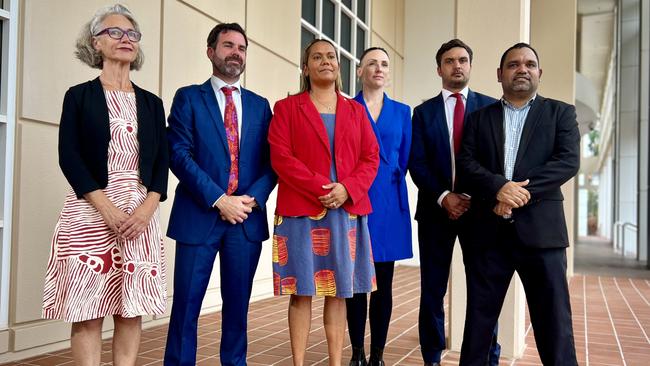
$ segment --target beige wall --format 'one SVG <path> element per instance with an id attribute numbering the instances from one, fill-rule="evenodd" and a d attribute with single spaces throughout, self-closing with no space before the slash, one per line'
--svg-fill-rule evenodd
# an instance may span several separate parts
<path id="1" fill-rule="evenodd" d="M 82 26 L 100 7 L 113 2 L 104 0 L 68 0 L 64 2 L 45 0 L 22 0 L 21 7 L 17 97 L 18 116 L 16 142 L 11 284 L 9 330 L 0 331 L 0 354 L 0 363 L 67 346 L 70 325 L 57 321 L 40 320 L 42 289 L 51 236 L 68 186 L 58 167 L 56 150 L 59 118 L 62 99 L 68 87 L 96 77 L 100 71 L 88 68 L 73 57 L 74 42 Z M 147 58 L 142 70 L 131 75 L 136 84 L 161 96 L 168 112 L 175 91 L 181 86 L 203 82 L 210 76 L 211 66 L 205 55 L 205 40 L 210 29 L 218 22 L 238 22 L 245 27 L 250 42 L 247 67 L 243 80 L 246 87 L 268 98 L 271 104 L 298 89 L 300 46 L 300 0 L 265 1 L 261 0 L 125 0 L 125 4 L 132 10 L 140 24 L 143 34 L 141 45 Z M 371 45 L 380 45 L 389 50 L 394 67 L 390 93 L 398 98 L 402 95 L 404 54 L 404 0 L 374 1 L 371 16 Z M 265 242 L 254 286 L 254 300 L 272 295 L 270 245 Z M 218 264 L 214 270 L 204 304 L 204 311 L 214 311 L 220 308 Z M 165 243 L 167 254 L 170 302 L 172 298 L 174 243 L 168 238 Z M 171 175 L 169 191 L 170 199 L 161 205 L 163 230 L 166 230 L 176 179 Z M 145 327 L 167 322 L 168 314 L 157 319 L 145 318 Z M 269 211 L 274 211 L 275 194 L 271 195 Z M 110 330 L 112 323 L 108 320 L 105 329 Z"/>
<path id="2" fill-rule="evenodd" d="M 400 100 L 403 94 L 404 54 L 404 22 L 405 0 L 376 0 L 372 1 L 371 12 L 371 35 L 370 46 L 377 46 L 385 48 L 388 52 L 392 64 L 391 73 L 391 82 L 385 91 L 394 99 Z"/>

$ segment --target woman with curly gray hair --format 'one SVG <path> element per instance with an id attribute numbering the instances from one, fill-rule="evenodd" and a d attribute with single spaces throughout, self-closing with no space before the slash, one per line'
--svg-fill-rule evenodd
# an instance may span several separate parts
<path id="1" fill-rule="evenodd" d="M 142 67 L 143 57 L 140 48 L 141 33 L 132 13 L 124 6 L 117 4 L 98 11 L 90 22 L 84 26 L 76 46 L 76 56 L 87 65 L 102 70 L 98 78 L 69 88 L 64 98 L 59 133 L 59 165 L 71 188 L 67 196 L 53 236 L 46 275 L 43 305 L 43 318 L 60 319 L 72 323 L 71 342 L 75 363 L 81 365 L 99 365 L 101 353 L 101 331 L 104 317 L 112 316 L 114 321 L 113 360 L 114 365 L 134 365 L 137 357 L 141 331 L 141 315 L 164 314 L 166 303 L 166 273 L 162 233 L 159 221 L 159 202 L 166 199 L 168 172 L 168 157 L 163 106 L 160 98 L 132 83 L 129 76 L 130 71 Z"/>

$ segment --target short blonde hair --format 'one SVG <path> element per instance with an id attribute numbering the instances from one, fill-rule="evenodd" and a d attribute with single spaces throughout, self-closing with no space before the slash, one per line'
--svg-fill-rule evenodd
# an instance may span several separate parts
<path id="1" fill-rule="evenodd" d="M 103 55 L 95 49 L 93 45 L 93 41 L 96 34 L 101 31 L 102 22 L 110 15 L 121 15 L 128 19 L 133 25 L 135 30 L 140 32 L 139 26 L 132 13 L 122 3 L 108 6 L 97 11 L 93 18 L 83 26 L 79 36 L 76 42 L 76 47 L 75 56 L 90 67 L 99 69 L 103 68 Z M 144 55 L 140 46 L 135 59 L 130 66 L 130 70 L 138 70 L 142 67 L 144 60 Z"/>

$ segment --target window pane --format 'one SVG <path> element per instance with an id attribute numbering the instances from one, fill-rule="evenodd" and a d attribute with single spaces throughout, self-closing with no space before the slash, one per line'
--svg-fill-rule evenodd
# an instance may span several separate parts
<path id="1" fill-rule="evenodd" d="M 302 56 L 302 52 L 307 46 L 307 45 L 315 39 L 315 36 L 308 30 L 303 27 L 302 29 L 301 27 L 301 54 Z"/>
<path id="2" fill-rule="evenodd" d="M 302 18 L 312 25 L 316 26 L 316 0 L 302 0 Z"/>
<path id="3" fill-rule="evenodd" d="M 351 0 L 342 0 L 342 2 L 348 9 L 352 10 Z"/>
<path id="4" fill-rule="evenodd" d="M 359 26 L 357 26 L 356 53 L 356 57 L 360 59 L 361 56 L 366 47 L 365 41 L 366 37 L 366 34 L 364 29 Z"/>
<path id="5" fill-rule="evenodd" d="M 322 19 L 322 32 L 328 37 L 333 40 L 335 40 L 335 5 L 329 0 L 323 0 Z"/>
<path id="6" fill-rule="evenodd" d="M 366 1 L 364 0 L 357 0 L 357 10 L 356 14 L 359 19 L 365 23 L 366 21 Z"/>
<path id="7" fill-rule="evenodd" d="M 340 41 L 340 45 L 345 49 L 351 53 L 351 49 L 352 43 L 351 36 L 352 20 L 348 16 L 341 12 L 341 18 Z"/>
<path id="8" fill-rule="evenodd" d="M 342 80 L 342 91 L 347 94 L 351 96 L 350 83 L 350 76 L 351 60 L 344 56 L 341 57 L 341 62 L 340 69 Z"/>

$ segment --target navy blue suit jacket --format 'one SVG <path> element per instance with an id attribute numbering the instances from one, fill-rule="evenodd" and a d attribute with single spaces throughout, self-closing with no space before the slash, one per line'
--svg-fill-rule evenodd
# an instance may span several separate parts
<path id="1" fill-rule="evenodd" d="M 424 102 L 415 108 L 412 120 L 413 126 L 411 152 L 409 162 L 409 170 L 412 178 L 418 189 L 418 199 L 415 217 L 416 220 L 428 218 L 435 214 L 444 214 L 443 210 L 437 203 L 439 196 L 446 190 L 452 191 L 452 161 L 449 131 L 445 114 L 445 107 L 442 92 L 435 97 Z M 474 111 L 495 102 L 494 98 L 469 90 L 465 107 L 465 126 L 467 122 L 467 116 Z"/>
<path id="2" fill-rule="evenodd" d="M 181 88 L 176 92 L 168 121 L 168 137 L 170 152 L 170 168 L 179 181 L 175 194 L 167 235 L 171 238 L 186 244 L 202 244 L 217 237 L 232 224 L 221 219 L 218 210 L 211 206 L 226 191 L 230 168 L 229 148 L 227 144 L 225 127 L 211 82 L 208 80 L 201 85 L 194 85 Z M 248 240 L 261 242 L 269 237 L 265 203 L 277 180 L 270 164 L 269 146 L 267 140 L 268 129 L 272 114 L 268 101 L 264 98 L 248 90 L 241 88 L 242 112 L 239 164 L 239 181 L 237 190 L 233 195 L 248 195 L 254 197 L 259 205 L 242 224 Z"/>

